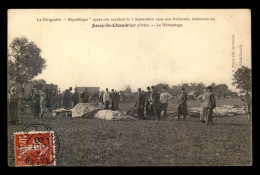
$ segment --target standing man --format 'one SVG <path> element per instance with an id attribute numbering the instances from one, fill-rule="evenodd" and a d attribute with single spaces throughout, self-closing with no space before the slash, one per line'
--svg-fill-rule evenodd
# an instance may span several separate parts
<path id="1" fill-rule="evenodd" d="M 69 109 L 70 104 L 69 97 L 70 93 L 68 89 L 66 89 L 63 95 L 62 102 L 63 100 L 63 105 L 62 103 L 63 108 L 68 109 Z"/>
<path id="2" fill-rule="evenodd" d="M 142 93 L 141 92 L 141 88 L 138 88 L 138 92 L 136 100 L 134 107 L 136 107 L 138 112 L 138 117 L 141 119 L 145 119 L 144 116 L 144 97 Z"/>
<path id="3" fill-rule="evenodd" d="M 99 94 L 99 103 L 103 104 L 103 93 L 101 91 Z"/>
<path id="4" fill-rule="evenodd" d="M 182 92 L 180 96 L 180 98 L 177 103 L 178 104 L 177 107 L 178 117 L 178 121 L 180 120 L 180 116 L 183 115 L 183 121 L 185 121 L 185 118 L 188 113 L 187 105 L 186 101 L 187 103 L 187 93 L 185 92 L 185 88 L 182 88 L 181 90 Z"/>
<path id="5" fill-rule="evenodd" d="M 71 86 L 69 89 L 69 94 L 68 98 L 69 102 L 69 108 L 72 108 L 73 106 L 73 102 L 72 95 L 73 97 L 72 88 Z"/>
<path id="6" fill-rule="evenodd" d="M 159 100 L 160 96 L 159 95 L 156 91 L 154 86 L 151 86 L 150 102 L 150 110 L 153 117 L 153 119 L 159 120 Z"/>
<path id="7" fill-rule="evenodd" d="M 245 111 L 246 111 L 248 115 L 248 116 L 249 121 L 252 117 L 252 100 L 251 96 L 249 92 L 249 90 L 247 90 L 246 97 L 246 102 Z"/>
<path id="8" fill-rule="evenodd" d="M 34 117 L 39 117 L 40 109 L 40 99 L 39 90 L 35 89 L 35 91 L 33 95 L 33 99 L 34 111 Z"/>
<path id="9" fill-rule="evenodd" d="M 160 96 L 160 101 L 162 109 L 164 112 L 164 120 L 166 120 L 167 116 L 167 109 L 169 100 L 173 97 L 172 96 L 170 93 L 166 92 L 166 87 L 163 87 L 162 90 L 162 92 Z M 160 111 L 160 116 L 161 114 L 161 109 Z"/>
<path id="10" fill-rule="evenodd" d="M 120 96 L 118 92 L 116 90 L 114 94 L 115 96 L 115 110 L 118 110 L 119 108 Z"/>
<path id="11" fill-rule="evenodd" d="M 110 104 L 109 100 L 110 102 L 110 97 L 109 92 L 107 87 L 106 90 L 106 91 L 103 96 L 103 101 L 105 104 L 105 109 L 108 109 L 109 107 L 109 102 Z"/>
<path id="12" fill-rule="evenodd" d="M 213 110 L 216 106 L 216 103 L 214 94 L 212 93 L 213 87 L 209 86 L 207 88 L 207 92 L 205 93 L 205 97 L 204 97 L 205 99 L 203 103 L 203 106 L 207 108 L 206 122 L 205 123 L 207 126 L 210 122 L 212 125 L 213 121 L 212 117 L 213 111 Z"/>
<path id="13" fill-rule="evenodd" d="M 45 93 L 43 93 L 41 94 L 40 103 L 40 117 L 43 118 L 43 116 L 45 109 L 46 102 L 45 99 Z"/>
<path id="14" fill-rule="evenodd" d="M 150 97 L 151 91 L 150 87 L 147 87 L 147 92 L 145 94 L 145 105 L 146 115 L 146 119 L 149 119 L 151 116 L 151 112 L 149 107 L 150 101 Z"/>
<path id="15" fill-rule="evenodd" d="M 14 87 L 11 88 L 11 94 L 7 97 L 9 97 L 8 100 L 9 104 L 8 102 L 8 106 L 9 110 L 8 110 L 10 118 L 11 118 L 11 123 L 16 123 L 18 122 L 19 108 L 19 101 L 20 99 L 16 91 L 16 88 Z"/>
<path id="16" fill-rule="evenodd" d="M 57 107 L 60 108 L 62 107 L 62 95 L 60 91 L 60 88 L 58 91 L 57 104 L 58 102 Z"/>
<path id="17" fill-rule="evenodd" d="M 85 92 L 84 103 L 88 103 L 89 101 L 89 99 L 88 88 L 85 88 Z"/>
<path id="18" fill-rule="evenodd" d="M 77 105 L 79 102 L 79 95 L 77 91 L 77 88 L 74 88 L 74 92 L 72 96 L 73 103 L 73 107 Z"/>
<path id="19" fill-rule="evenodd" d="M 115 108 L 116 95 L 115 94 L 114 90 L 113 88 L 111 94 L 110 92 L 110 97 L 112 106 L 112 110 L 116 109 Z"/>

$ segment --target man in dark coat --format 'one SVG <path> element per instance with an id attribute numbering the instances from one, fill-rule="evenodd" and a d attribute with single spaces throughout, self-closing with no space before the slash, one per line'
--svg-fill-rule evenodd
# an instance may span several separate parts
<path id="1" fill-rule="evenodd" d="M 115 96 L 115 110 L 118 110 L 119 108 L 120 96 L 118 92 L 116 90 L 114 94 Z"/>
<path id="2" fill-rule="evenodd" d="M 145 100 L 143 94 L 141 92 L 141 88 L 138 88 L 138 92 L 136 100 L 134 107 L 136 107 L 136 108 L 138 112 L 138 117 L 141 119 L 145 119 L 144 114 L 144 108 Z"/>
<path id="3" fill-rule="evenodd" d="M 77 88 L 74 89 L 75 91 L 72 96 L 72 98 L 74 106 L 76 106 L 79 102 L 79 95 L 77 91 Z"/>
<path id="4" fill-rule="evenodd" d="M 68 109 L 70 109 L 71 103 L 71 99 L 70 95 L 71 95 L 69 90 L 67 89 L 66 89 L 63 95 L 63 108 Z"/>
<path id="5" fill-rule="evenodd" d="M 116 110 L 115 109 L 116 95 L 114 91 L 114 89 L 110 90 L 112 91 L 109 96 L 110 96 L 112 108 L 112 110 Z"/>
<path id="6" fill-rule="evenodd" d="M 178 117 L 178 121 L 180 120 L 180 116 L 183 115 L 183 121 L 185 121 L 185 117 L 186 117 L 188 113 L 187 105 L 186 101 L 187 103 L 187 93 L 185 92 L 185 88 L 182 88 L 181 90 L 182 92 L 178 101 L 177 109 Z"/>
<path id="7" fill-rule="evenodd" d="M 153 117 L 153 119 L 159 120 L 159 116 L 160 118 L 159 113 L 160 109 L 159 108 L 159 104 L 160 94 L 156 92 L 155 87 L 153 86 L 151 86 L 150 101 L 150 108 L 151 114 Z"/>
<path id="8" fill-rule="evenodd" d="M 207 88 L 207 92 L 205 94 L 205 99 L 203 103 L 203 106 L 206 107 L 207 107 L 207 113 L 206 120 L 205 124 L 208 125 L 209 123 L 212 124 L 213 122 L 212 116 L 213 114 L 213 109 L 216 108 L 216 104 L 215 97 L 212 91 L 213 91 L 213 87 L 209 86 Z"/>
<path id="9" fill-rule="evenodd" d="M 150 87 L 147 87 L 147 92 L 145 94 L 145 105 L 146 115 L 146 119 L 149 119 L 151 116 L 151 112 L 149 107 L 150 101 L 150 97 L 151 91 Z"/>
<path id="10" fill-rule="evenodd" d="M 34 117 L 39 117 L 40 109 L 40 99 L 39 90 L 35 89 L 35 91 L 32 98 L 33 99 L 34 113 Z"/>
<path id="11" fill-rule="evenodd" d="M 248 116 L 249 121 L 252 117 L 252 98 L 249 92 L 249 90 L 247 90 L 246 97 L 245 111 L 246 111 L 248 115 Z"/>

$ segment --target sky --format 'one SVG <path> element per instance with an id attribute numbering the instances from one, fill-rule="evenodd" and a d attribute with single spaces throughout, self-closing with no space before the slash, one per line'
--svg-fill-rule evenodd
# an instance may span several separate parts
<path id="1" fill-rule="evenodd" d="M 235 90 L 231 84 L 232 80 L 233 71 L 238 68 L 240 59 L 239 53 L 242 58 L 242 65 L 251 68 L 251 37 L 250 10 L 244 10 L 142 10 L 138 9 L 132 10 L 81 10 L 28 10 L 11 10 L 8 11 L 8 45 L 16 37 L 24 36 L 35 43 L 41 50 L 41 56 L 46 59 L 47 68 L 39 75 L 34 79 L 45 79 L 47 83 L 57 84 L 61 90 L 74 86 L 100 87 L 102 91 L 106 88 L 119 90 L 123 90 L 126 85 L 130 85 L 134 91 L 138 88 L 146 89 L 147 86 L 155 85 L 159 83 L 166 83 L 170 85 L 178 85 L 182 83 L 201 82 L 209 86 L 212 82 L 218 83 L 224 83 L 228 85 L 230 89 Z M 91 28 L 92 24 L 121 23 L 129 23 L 131 22 L 94 22 L 89 19 L 100 18 L 142 18 L 149 17 L 153 18 L 194 17 L 211 17 L 215 19 L 214 21 L 190 21 L 164 22 L 165 23 L 182 23 L 183 27 L 162 27 L 118 28 Z M 63 19 L 74 18 L 88 18 L 90 21 L 82 22 L 56 21 L 51 22 L 47 21 L 38 21 L 44 18 L 59 18 Z M 131 21 L 136 24 L 144 23 L 148 24 L 163 23 L 163 22 L 147 22 Z M 235 58 L 232 57 L 232 34 L 234 37 L 234 44 Z"/>

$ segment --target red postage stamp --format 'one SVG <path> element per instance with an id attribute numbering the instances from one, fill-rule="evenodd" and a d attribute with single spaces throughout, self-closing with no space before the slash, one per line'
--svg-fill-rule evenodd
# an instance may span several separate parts
<path id="1" fill-rule="evenodd" d="M 56 165 L 55 158 L 55 153 L 54 132 L 50 131 L 35 131 L 31 132 L 24 132 L 14 133 L 15 151 L 15 165 L 18 166 L 49 166 Z"/>

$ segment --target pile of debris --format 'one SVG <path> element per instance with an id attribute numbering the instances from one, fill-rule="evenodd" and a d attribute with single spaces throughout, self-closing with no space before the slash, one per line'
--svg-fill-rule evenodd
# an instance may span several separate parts
<path id="1" fill-rule="evenodd" d="M 52 111 L 52 116 L 55 117 L 59 116 L 62 117 L 71 117 L 72 115 L 71 110 L 68 110 L 63 108 L 59 108 L 57 109 Z"/>
<path id="2" fill-rule="evenodd" d="M 225 105 L 217 107 L 213 110 L 213 116 L 221 117 L 226 116 L 242 115 L 245 114 L 244 107 L 243 105 L 239 105 L 233 104 L 235 105 Z M 199 107 L 192 107 L 194 108 L 189 108 L 189 114 L 187 115 L 194 116 L 200 116 L 200 113 L 202 109 Z"/>
<path id="3" fill-rule="evenodd" d="M 99 119 L 112 120 L 138 120 L 132 116 L 125 114 L 127 113 L 119 110 L 115 111 L 111 110 L 106 110 L 104 105 L 100 104 L 92 103 L 78 103 L 72 110 L 71 108 L 72 116 L 72 117 L 76 117 L 91 118 Z"/>

